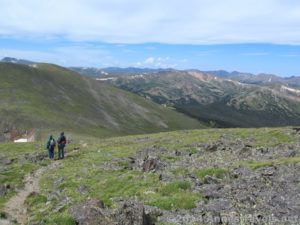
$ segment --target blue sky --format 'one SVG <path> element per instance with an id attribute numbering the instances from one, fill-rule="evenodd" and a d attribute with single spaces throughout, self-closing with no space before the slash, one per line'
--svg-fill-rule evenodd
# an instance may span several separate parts
<path id="1" fill-rule="evenodd" d="M 262 1 L 252 0 L 155 0 L 150 1 L 146 0 L 50 0 L 46 2 L 37 0 L 0 0 L 0 57 L 13 57 L 54 63 L 66 66 L 106 67 L 111 66 L 127 67 L 131 66 L 140 67 L 163 68 L 170 67 L 180 69 L 194 68 L 204 70 L 214 70 L 223 69 L 231 71 L 235 70 L 256 73 L 273 73 L 284 76 L 300 75 L 300 2 L 296 0 L 266 0 Z"/>

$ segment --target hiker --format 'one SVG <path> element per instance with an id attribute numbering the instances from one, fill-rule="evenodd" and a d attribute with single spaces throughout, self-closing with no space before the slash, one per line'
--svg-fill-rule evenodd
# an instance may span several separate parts
<path id="1" fill-rule="evenodd" d="M 46 148 L 48 151 L 48 155 L 49 159 L 52 159 L 53 161 L 54 157 L 54 151 L 56 144 L 55 140 L 52 135 L 49 135 L 49 137 L 47 143 Z"/>
<path id="2" fill-rule="evenodd" d="M 58 139 L 57 138 L 58 148 L 58 159 L 63 159 L 64 157 L 64 148 L 66 144 L 66 137 L 64 136 L 64 132 L 61 132 L 61 133 Z"/>

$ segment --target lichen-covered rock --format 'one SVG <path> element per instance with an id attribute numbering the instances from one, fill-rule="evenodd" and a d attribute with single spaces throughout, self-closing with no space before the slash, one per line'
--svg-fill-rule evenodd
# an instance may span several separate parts
<path id="1" fill-rule="evenodd" d="M 149 225 L 145 214 L 145 210 L 143 205 L 132 200 L 128 200 L 123 203 L 121 203 L 121 204 L 118 211 L 116 216 L 118 225 Z"/>
<path id="2" fill-rule="evenodd" d="M 154 158 L 151 157 L 147 158 L 146 158 L 142 166 L 143 170 L 143 172 L 147 172 L 154 171 L 158 169 L 160 165 L 159 159 L 158 158 Z"/>
<path id="3" fill-rule="evenodd" d="M 36 163 L 43 160 L 47 158 L 48 156 L 47 152 L 43 152 L 41 153 L 34 153 L 25 155 L 25 159 L 30 162 L 35 163 Z"/>
<path id="4" fill-rule="evenodd" d="M 96 200 L 87 200 L 87 201 L 75 205 L 71 207 L 69 211 L 72 216 L 78 225 L 102 225 L 115 224 L 111 217 L 111 215 L 109 211 L 104 208 L 104 205 L 102 201 Z"/>

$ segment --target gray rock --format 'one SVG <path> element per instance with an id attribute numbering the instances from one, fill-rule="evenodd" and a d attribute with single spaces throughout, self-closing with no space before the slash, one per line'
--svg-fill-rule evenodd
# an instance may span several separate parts
<path id="1" fill-rule="evenodd" d="M 52 187 L 52 188 L 56 188 L 61 184 L 64 182 L 64 178 L 61 177 L 59 178 L 55 181 L 53 182 Z"/>
<path id="2" fill-rule="evenodd" d="M 219 145 L 215 143 L 210 143 L 212 144 L 208 144 L 205 148 L 205 150 L 210 152 L 214 152 L 218 150 Z"/>
<path id="3" fill-rule="evenodd" d="M 147 158 L 146 158 L 142 166 L 143 170 L 143 172 L 147 172 L 154 171 L 158 169 L 160 165 L 159 159 L 158 158 L 154 158 L 151 157 Z"/>
<path id="4" fill-rule="evenodd" d="M 0 156 L 0 165 L 4 166 L 12 164 L 13 160 L 2 156 Z"/>
<path id="5" fill-rule="evenodd" d="M 149 225 L 146 217 L 145 210 L 143 205 L 132 200 L 128 200 L 123 203 L 120 206 L 116 216 L 117 218 L 117 224 L 120 225 Z"/>
<path id="6" fill-rule="evenodd" d="M 176 148 L 175 153 L 176 156 L 181 156 L 182 153 L 178 150 Z"/>
<path id="7" fill-rule="evenodd" d="M 203 184 L 217 184 L 221 182 L 221 180 L 212 176 L 206 175 L 204 178 L 203 182 L 205 183 Z"/>
<path id="8" fill-rule="evenodd" d="M 223 199 L 214 199 L 210 201 L 209 201 L 206 206 L 206 209 L 207 211 L 218 212 L 226 210 L 231 210 L 232 206 L 229 200 Z"/>
<path id="9" fill-rule="evenodd" d="M 3 185 L 1 186 L 0 187 L 0 195 L 1 197 L 7 194 L 10 190 L 10 185 Z"/>
<path id="10" fill-rule="evenodd" d="M 150 206 L 144 206 L 145 212 L 146 217 L 147 225 L 155 225 L 157 221 L 157 218 L 163 215 L 163 211 L 156 207 Z"/>
<path id="11" fill-rule="evenodd" d="M 137 152 L 135 157 L 133 157 L 137 159 L 137 161 L 143 161 L 145 158 L 150 157 L 158 157 L 159 154 L 164 154 L 168 153 L 168 149 L 162 147 L 154 146 L 151 148 L 147 148 L 140 150 Z"/>
<path id="12" fill-rule="evenodd" d="M 61 212 L 68 204 L 72 203 L 72 201 L 69 197 L 65 196 L 60 196 L 60 198 L 58 200 L 58 205 L 57 203 L 52 211 L 55 212 Z"/>
<path id="13" fill-rule="evenodd" d="M 89 188 L 82 184 L 76 189 L 76 192 L 82 195 L 84 195 L 90 192 Z"/>
<path id="14" fill-rule="evenodd" d="M 236 168 L 232 170 L 230 174 L 233 178 L 237 178 L 243 176 L 248 176 L 251 172 L 248 168 L 242 167 L 238 167 L 240 168 Z"/>
<path id="15" fill-rule="evenodd" d="M 43 153 L 38 153 L 26 154 L 25 157 L 26 160 L 33 163 L 36 163 L 45 159 L 49 156 L 48 155 L 46 152 L 41 152 Z"/>
<path id="16" fill-rule="evenodd" d="M 298 153 L 294 150 L 290 150 L 288 151 L 283 155 L 286 157 L 295 157 L 297 154 Z"/>
<path id="17" fill-rule="evenodd" d="M 220 190 L 225 186 L 221 184 L 210 184 L 208 185 L 203 185 L 202 189 L 202 193 L 203 197 L 207 199 L 208 200 L 214 199 L 216 198 L 220 198 L 222 194 L 221 194 Z"/>
<path id="18" fill-rule="evenodd" d="M 246 158 L 252 155 L 252 151 L 251 147 L 244 146 L 239 152 L 240 153 L 239 157 L 242 158 Z"/>
<path id="19" fill-rule="evenodd" d="M 69 211 L 71 215 L 74 219 L 78 225 L 102 225 L 115 224 L 112 219 L 111 216 L 110 212 L 107 211 L 104 207 L 104 205 L 102 201 L 96 200 L 87 200 L 87 201 L 75 205 L 71 207 Z"/>
<path id="20" fill-rule="evenodd" d="M 257 171 L 261 171 L 261 175 L 264 176 L 273 176 L 276 170 L 276 167 L 272 166 L 268 166 L 270 167 L 265 167 Z"/>

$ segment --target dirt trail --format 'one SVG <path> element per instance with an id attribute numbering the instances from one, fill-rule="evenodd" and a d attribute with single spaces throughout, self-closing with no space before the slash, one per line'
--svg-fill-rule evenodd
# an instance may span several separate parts
<path id="1" fill-rule="evenodd" d="M 46 167 L 42 167 L 32 173 L 29 174 L 25 176 L 23 180 L 24 186 L 25 187 L 18 191 L 16 195 L 9 199 L 9 200 L 6 204 L 4 210 L 7 216 L 10 221 L 16 221 L 20 224 L 27 224 L 27 207 L 25 203 L 25 201 L 29 194 L 33 192 L 39 192 L 39 181 L 42 174 L 49 170 L 56 168 L 62 163 L 62 160 L 58 161 L 54 161 Z M 0 225 L 3 224 L 10 224 L 10 222 L 8 221 L 0 220 Z"/>

